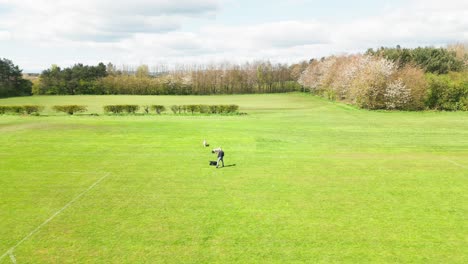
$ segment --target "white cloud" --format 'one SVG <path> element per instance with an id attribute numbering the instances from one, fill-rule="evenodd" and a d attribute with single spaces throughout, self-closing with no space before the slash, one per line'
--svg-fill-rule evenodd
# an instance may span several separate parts
<path id="1" fill-rule="evenodd" d="M 94 0 L 24 0 L 20 1 L 6 0 L 0 0 L 0 4 L 4 5 L 10 9 L 8 13 L 0 18 L 0 28 L 7 28 L 14 32 L 14 38 L 18 39 L 56 41 L 62 40 L 103 41 L 114 42 L 140 32 L 152 32 L 156 33 L 173 31 L 179 29 L 186 18 L 206 15 L 218 10 L 218 0 L 179 0 L 175 1 L 167 0 L 134 0 L 130 1 Z"/>
<path id="2" fill-rule="evenodd" d="M 10 40 L 11 36 L 10 32 L 6 31 L 4 31 L 0 30 L 0 41 L 6 41 Z"/>
<path id="3" fill-rule="evenodd" d="M 468 42 L 468 0 L 447 0 L 443 2 L 432 0 L 411 0 L 398 9 L 385 9 L 385 13 L 338 22 L 327 22 L 314 19 L 279 21 L 241 26 L 228 26 L 213 18 L 221 9 L 225 0 L 139 0 L 127 1 L 105 0 L 70 0 L 66 1 L 42 0 L 0 0 L 0 7 L 5 5 L 9 7 L 6 12 L 0 15 L 0 47 L 9 47 L 9 52 L 14 50 L 15 43 L 22 43 L 31 49 L 49 52 L 49 56 L 37 57 L 43 64 L 33 60 L 35 52 L 17 54 L 18 60 L 28 62 L 23 67 L 40 64 L 42 69 L 53 63 L 65 65 L 76 62 L 93 63 L 100 61 L 109 61 L 132 64 L 144 63 L 151 64 L 160 62 L 175 63 L 211 62 L 224 60 L 235 61 L 262 59 L 289 62 L 337 53 L 363 51 L 370 47 L 393 46 L 441 45 L 458 41 Z M 190 27 L 195 20 L 199 24 Z M 1 41 L 13 43 L 8 46 Z"/>
<path id="4" fill-rule="evenodd" d="M 363 18 L 338 27 L 335 36 L 334 42 L 339 43 L 343 43 L 347 46 L 351 47 L 362 48 L 362 44 L 369 46 L 376 46 L 395 45 L 400 44 L 405 45 L 441 45 L 459 41 L 468 41 L 468 1 L 449 0 L 444 2 L 428 0 L 424 1 L 417 0 L 405 7 L 404 7 L 379 16 Z"/>

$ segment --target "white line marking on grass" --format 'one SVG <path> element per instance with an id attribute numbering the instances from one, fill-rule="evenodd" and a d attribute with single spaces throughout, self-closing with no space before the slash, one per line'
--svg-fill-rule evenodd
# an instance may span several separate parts
<path id="1" fill-rule="evenodd" d="M 448 158 L 446 158 L 446 160 L 455 165 L 462 168 L 467 169 L 468 169 L 468 167 L 458 163 Z"/>
<path id="2" fill-rule="evenodd" d="M 79 194 L 59 210 L 56 212 L 41 224 L 38 226 L 26 236 L 22 239 L 15 245 L 8 250 L 2 255 L 0 256 L 0 260 L 2 260 L 6 255 L 10 255 L 10 259 L 13 251 L 20 245 L 25 241 L 36 233 L 44 226 L 62 212 L 70 206 L 77 200 L 92 189 L 103 180 L 111 174 L 109 173 L 108 173 L 102 177 L 95 182 L 89 187 L 81 193 Z"/>
<path id="3" fill-rule="evenodd" d="M 15 258 L 13 253 L 11 250 L 9 253 L 10 260 L 11 258 L 12 263 L 16 264 L 17 262 L 16 263 L 16 258 Z"/>

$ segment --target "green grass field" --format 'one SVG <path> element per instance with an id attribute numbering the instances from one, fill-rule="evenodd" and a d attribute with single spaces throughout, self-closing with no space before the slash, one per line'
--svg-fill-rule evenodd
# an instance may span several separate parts
<path id="1" fill-rule="evenodd" d="M 238 104 L 246 116 L 175 116 L 171 114 L 144 116 L 67 116 L 46 111 L 45 116 L 0 116 L 0 263 L 157 263 L 468 263 L 468 112 L 369 112 L 301 93 L 284 95 L 197 96 L 102 96 L 32 97 L 1 99 L 0 104 L 37 104 L 48 105 L 73 103 L 89 105 L 90 113 L 101 113 L 102 105 L 115 103 L 158 104 L 166 105 L 195 103 Z M 214 147 L 223 146 L 227 168 L 217 169 L 208 166 L 208 161 L 216 158 L 202 143 L 204 138 Z"/>

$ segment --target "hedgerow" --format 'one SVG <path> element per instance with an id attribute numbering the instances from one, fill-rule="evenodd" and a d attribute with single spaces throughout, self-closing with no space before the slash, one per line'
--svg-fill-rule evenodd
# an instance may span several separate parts
<path id="1" fill-rule="evenodd" d="M 39 113 L 44 110 L 44 107 L 39 105 L 23 105 L 21 106 L 0 106 L 0 114 L 10 113 L 15 114 L 26 114 L 30 115 L 31 114 L 35 114 Z"/>
<path id="2" fill-rule="evenodd" d="M 10 113 L 15 114 L 21 114 L 25 112 L 23 106 L 1 106 L 0 109 L 0 114 Z"/>
<path id="3" fill-rule="evenodd" d="M 194 114 L 194 113 L 209 114 L 228 114 L 235 113 L 238 111 L 239 107 L 238 105 L 174 105 L 170 107 L 174 114 L 181 113 L 182 111 L 184 112 L 188 112 Z"/>
<path id="4" fill-rule="evenodd" d="M 26 114 L 30 114 L 39 113 L 44 110 L 44 107 L 39 105 L 24 105 L 23 108 L 26 113 Z"/>
<path id="5" fill-rule="evenodd" d="M 87 110 L 87 106 L 83 105 L 56 105 L 52 107 L 52 109 L 58 112 L 62 112 L 66 113 L 70 115 L 81 112 L 86 112 Z"/>
<path id="6" fill-rule="evenodd" d="M 136 105 L 105 105 L 103 108 L 105 113 L 112 113 L 116 114 L 125 113 L 129 113 L 133 114 L 137 112 L 140 108 L 140 106 Z"/>
<path id="7" fill-rule="evenodd" d="M 155 111 L 159 116 L 162 112 L 166 111 L 166 110 L 165 106 L 161 105 L 151 105 L 151 110 Z"/>

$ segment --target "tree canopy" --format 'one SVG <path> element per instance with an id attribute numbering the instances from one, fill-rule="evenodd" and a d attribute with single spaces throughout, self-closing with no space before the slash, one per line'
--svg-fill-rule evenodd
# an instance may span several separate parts
<path id="1" fill-rule="evenodd" d="M 100 63 L 96 66 L 91 66 L 80 64 L 76 64 L 72 67 L 62 69 L 58 66 L 54 65 L 49 69 L 43 71 L 40 77 L 40 83 L 37 88 L 36 86 L 33 94 L 66 94 L 70 95 L 81 94 L 99 94 L 99 88 L 96 84 L 96 80 L 107 76 L 106 66 L 102 63 Z"/>
<path id="2" fill-rule="evenodd" d="M 366 52 L 367 55 L 380 56 L 390 60 L 396 63 L 401 68 L 409 64 L 420 67 L 426 71 L 426 72 L 440 74 L 445 74 L 452 71 L 457 72 L 462 71 L 464 67 L 464 60 L 458 57 L 456 52 L 444 48 L 426 47 L 419 47 L 414 49 L 402 48 L 398 46 L 395 48 L 390 48 L 382 47 L 376 50 L 370 49 Z"/>
<path id="3" fill-rule="evenodd" d="M 32 83 L 31 81 L 22 78 L 22 70 L 18 66 L 13 64 L 11 60 L 3 58 L 4 59 L 0 59 L 0 97 L 18 96 L 31 95 Z"/>

